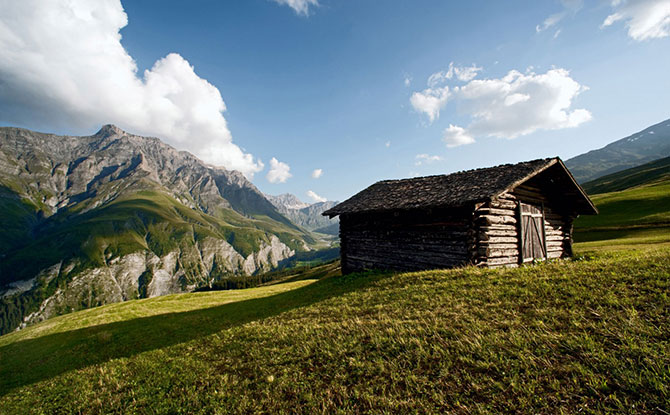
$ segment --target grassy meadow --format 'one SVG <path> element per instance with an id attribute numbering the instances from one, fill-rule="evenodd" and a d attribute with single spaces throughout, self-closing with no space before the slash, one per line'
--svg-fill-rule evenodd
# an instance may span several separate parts
<path id="1" fill-rule="evenodd" d="M 668 184 L 663 181 L 593 196 L 602 215 L 580 219 L 575 228 L 575 259 L 512 269 L 482 269 L 470 267 L 409 273 L 375 272 L 339 275 L 337 262 L 279 275 L 277 281 L 251 289 L 194 293 L 128 301 L 64 315 L 0 337 L 0 414 L 99 414 L 335 413 L 482 414 L 515 413 L 554 414 L 599 413 L 670 414 L 670 236 L 668 230 Z"/>
<path id="2" fill-rule="evenodd" d="M 410 273 L 367 273 L 299 280 L 244 290 L 186 294 L 125 302 L 65 315 L 0 338 L 0 413 L 18 414 L 83 413 L 409 413 L 658 413 L 669 408 L 670 396 L 670 249 L 642 249 L 598 254 L 578 260 L 514 269 L 493 270 L 470 268 Z"/>
<path id="3" fill-rule="evenodd" d="M 638 249 L 647 246 L 664 246 L 670 249 L 670 163 L 666 159 L 646 165 L 656 168 L 644 167 L 635 168 L 599 179 L 590 184 L 595 189 L 616 189 L 608 192 L 592 194 L 591 198 L 599 209 L 599 215 L 591 216 L 583 216 L 577 219 L 574 226 L 574 238 L 577 251 L 592 250 L 596 251 L 611 250 Z M 648 182 L 640 182 L 640 176 L 650 178 Z M 633 187 L 621 188 L 631 183 Z"/>

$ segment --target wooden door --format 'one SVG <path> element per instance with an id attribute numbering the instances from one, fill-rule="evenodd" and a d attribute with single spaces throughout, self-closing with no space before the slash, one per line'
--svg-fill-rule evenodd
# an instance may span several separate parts
<path id="1" fill-rule="evenodd" d="M 536 259 L 546 259 L 546 241 L 544 225 L 544 216 L 543 207 L 524 203 L 519 203 L 520 221 L 521 262 L 530 262 Z"/>

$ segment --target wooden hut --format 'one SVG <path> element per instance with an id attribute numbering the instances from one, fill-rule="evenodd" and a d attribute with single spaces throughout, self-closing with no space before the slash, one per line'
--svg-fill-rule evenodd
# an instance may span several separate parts
<path id="1" fill-rule="evenodd" d="M 572 255 L 572 224 L 579 214 L 597 214 L 597 209 L 559 158 L 549 158 L 455 173 L 399 180 L 387 180 L 376 183 L 322 214 L 331 217 L 340 215 L 341 264 L 344 273 L 369 269 L 415 270 L 453 267 L 468 264 L 490 267 L 513 266 L 536 260 L 567 257 Z"/>

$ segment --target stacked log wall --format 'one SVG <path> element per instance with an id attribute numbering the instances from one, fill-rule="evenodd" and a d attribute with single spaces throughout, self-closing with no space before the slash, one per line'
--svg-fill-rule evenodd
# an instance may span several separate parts
<path id="1" fill-rule="evenodd" d="M 506 266 L 513 267 L 519 265 L 519 239 L 517 201 L 513 198 L 505 196 L 476 207 L 473 222 L 476 230 L 477 238 L 476 249 L 473 253 L 475 265 L 487 267 L 499 267 Z"/>
<path id="2" fill-rule="evenodd" d="M 406 271 L 456 267 L 470 262 L 468 242 L 472 240 L 471 212 L 462 210 L 457 211 L 437 210 L 422 210 L 374 213 L 346 214 L 340 217 L 340 232 L 342 267 L 344 273 L 373 269 L 389 269 Z"/>
<path id="3" fill-rule="evenodd" d="M 525 184 L 519 186 L 512 191 L 501 195 L 496 200 L 482 204 L 475 209 L 474 222 L 478 237 L 474 263 L 480 266 L 495 267 L 507 266 L 512 267 L 520 264 L 521 247 L 518 203 L 522 202 L 544 207 L 544 224 L 547 259 L 555 259 L 568 257 L 572 256 L 572 224 L 576 215 L 567 212 L 541 189 L 530 184 Z"/>

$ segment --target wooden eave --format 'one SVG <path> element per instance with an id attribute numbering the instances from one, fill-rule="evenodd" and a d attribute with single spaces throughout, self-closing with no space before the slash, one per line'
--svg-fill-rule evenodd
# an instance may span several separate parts
<path id="1" fill-rule="evenodd" d="M 590 209 L 590 212 L 578 212 L 581 214 L 588 214 L 595 215 L 600 213 L 581 186 L 577 182 L 560 158 L 556 157 L 545 165 L 537 169 L 522 179 L 518 180 L 490 199 L 492 200 L 500 196 L 505 193 L 513 191 L 517 187 L 543 172 L 553 166 L 558 164 L 577 190 L 578 194 Z"/>

